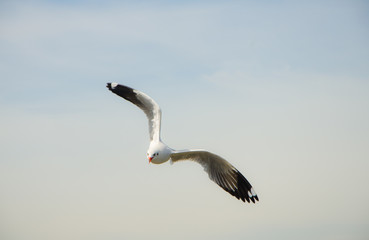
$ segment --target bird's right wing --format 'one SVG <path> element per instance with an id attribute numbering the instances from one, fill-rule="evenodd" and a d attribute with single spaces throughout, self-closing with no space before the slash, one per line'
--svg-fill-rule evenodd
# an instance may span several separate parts
<path id="1" fill-rule="evenodd" d="M 149 122 L 150 141 L 159 141 L 160 139 L 161 114 L 161 110 L 158 104 L 150 97 L 144 93 L 126 86 L 115 83 L 107 83 L 107 88 L 114 93 L 123 98 L 131 102 L 137 106 L 142 110 L 143 110 L 147 117 Z"/>
<path id="2" fill-rule="evenodd" d="M 208 174 L 210 179 L 216 183 L 226 191 L 237 198 L 245 202 L 245 200 L 250 203 L 250 199 L 254 203 L 259 200 L 257 195 L 248 181 L 240 172 L 227 161 L 221 157 L 215 154 L 202 150 L 184 150 L 182 151 L 175 151 L 171 154 L 171 158 L 172 162 L 175 162 L 185 160 L 191 160 L 196 162 L 202 165 L 204 169 Z"/>

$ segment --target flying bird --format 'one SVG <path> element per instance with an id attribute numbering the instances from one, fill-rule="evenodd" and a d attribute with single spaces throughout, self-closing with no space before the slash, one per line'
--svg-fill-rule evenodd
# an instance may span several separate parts
<path id="1" fill-rule="evenodd" d="M 169 160 L 173 163 L 184 160 L 191 160 L 200 164 L 208 174 L 209 178 L 230 194 L 243 201 L 251 202 L 259 201 L 258 197 L 253 188 L 246 178 L 233 166 L 227 161 L 221 157 L 205 150 L 176 150 L 169 148 L 166 144 L 162 142 L 160 135 L 161 121 L 161 110 L 158 104 L 150 97 L 144 93 L 135 89 L 116 83 L 107 83 L 107 88 L 114 93 L 136 105 L 138 107 L 145 113 L 148 119 L 149 125 L 150 144 L 147 153 L 148 163 L 161 164 Z"/>

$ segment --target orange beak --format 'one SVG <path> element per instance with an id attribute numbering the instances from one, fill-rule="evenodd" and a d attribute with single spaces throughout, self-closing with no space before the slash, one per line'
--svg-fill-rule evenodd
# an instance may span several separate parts
<path id="1" fill-rule="evenodd" d="M 151 162 L 153 158 L 154 157 L 148 157 L 149 161 L 150 164 Z"/>

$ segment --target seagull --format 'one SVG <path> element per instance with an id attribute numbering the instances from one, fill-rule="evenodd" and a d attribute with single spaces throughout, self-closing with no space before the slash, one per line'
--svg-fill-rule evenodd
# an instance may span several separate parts
<path id="1" fill-rule="evenodd" d="M 227 161 L 221 157 L 215 154 L 205 150 L 176 150 L 169 148 L 166 144 L 162 142 L 160 135 L 161 121 L 161 110 L 158 104 L 150 97 L 144 93 L 135 89 L 116 83 L 107 83 L 107 87 L 110 91 L 134 104 L 142 110 L 146 115 L 148 119 L 149 125 L 150 144 L 147 152 L 147 156 L 149 163 L 160 164 L 167 162 L 169 160 L 173 163 L 185 160 L 191 160 L 200 164 L 208 174 L 209 178 L 230 194 L 244 202 L 246 201 L 250 203 L 250 199 L 254 203 L 259 200 L 257 195 L 253 188 L 246 178 L 232 165 Z"/>

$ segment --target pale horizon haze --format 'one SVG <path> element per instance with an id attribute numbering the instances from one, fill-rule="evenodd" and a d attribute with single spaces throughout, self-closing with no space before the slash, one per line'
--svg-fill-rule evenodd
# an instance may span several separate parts
<path id="1" fill-rule="evenodd" d="M 19 1 L 0 1 L 0 240 L 68 240 L 175 239 L 342 240 L 369 240 L 369 24 L 369 5 L 367 1 L 86 1 Z M 159 165 L 149 164 L 145 154 L 149 144 L 147 119 L 140 109 L 107 90 L 106 82 L 116 82 L 141 90 L 156 100 L 162 109 L 162 140 L 173 149 L 202 148 L 222 156 L 234 165 L 252 184 L 260 199 L 256 204 L 242 203 L 213 183 L 199 165 L 193 162 L 167 163 Z"/>

